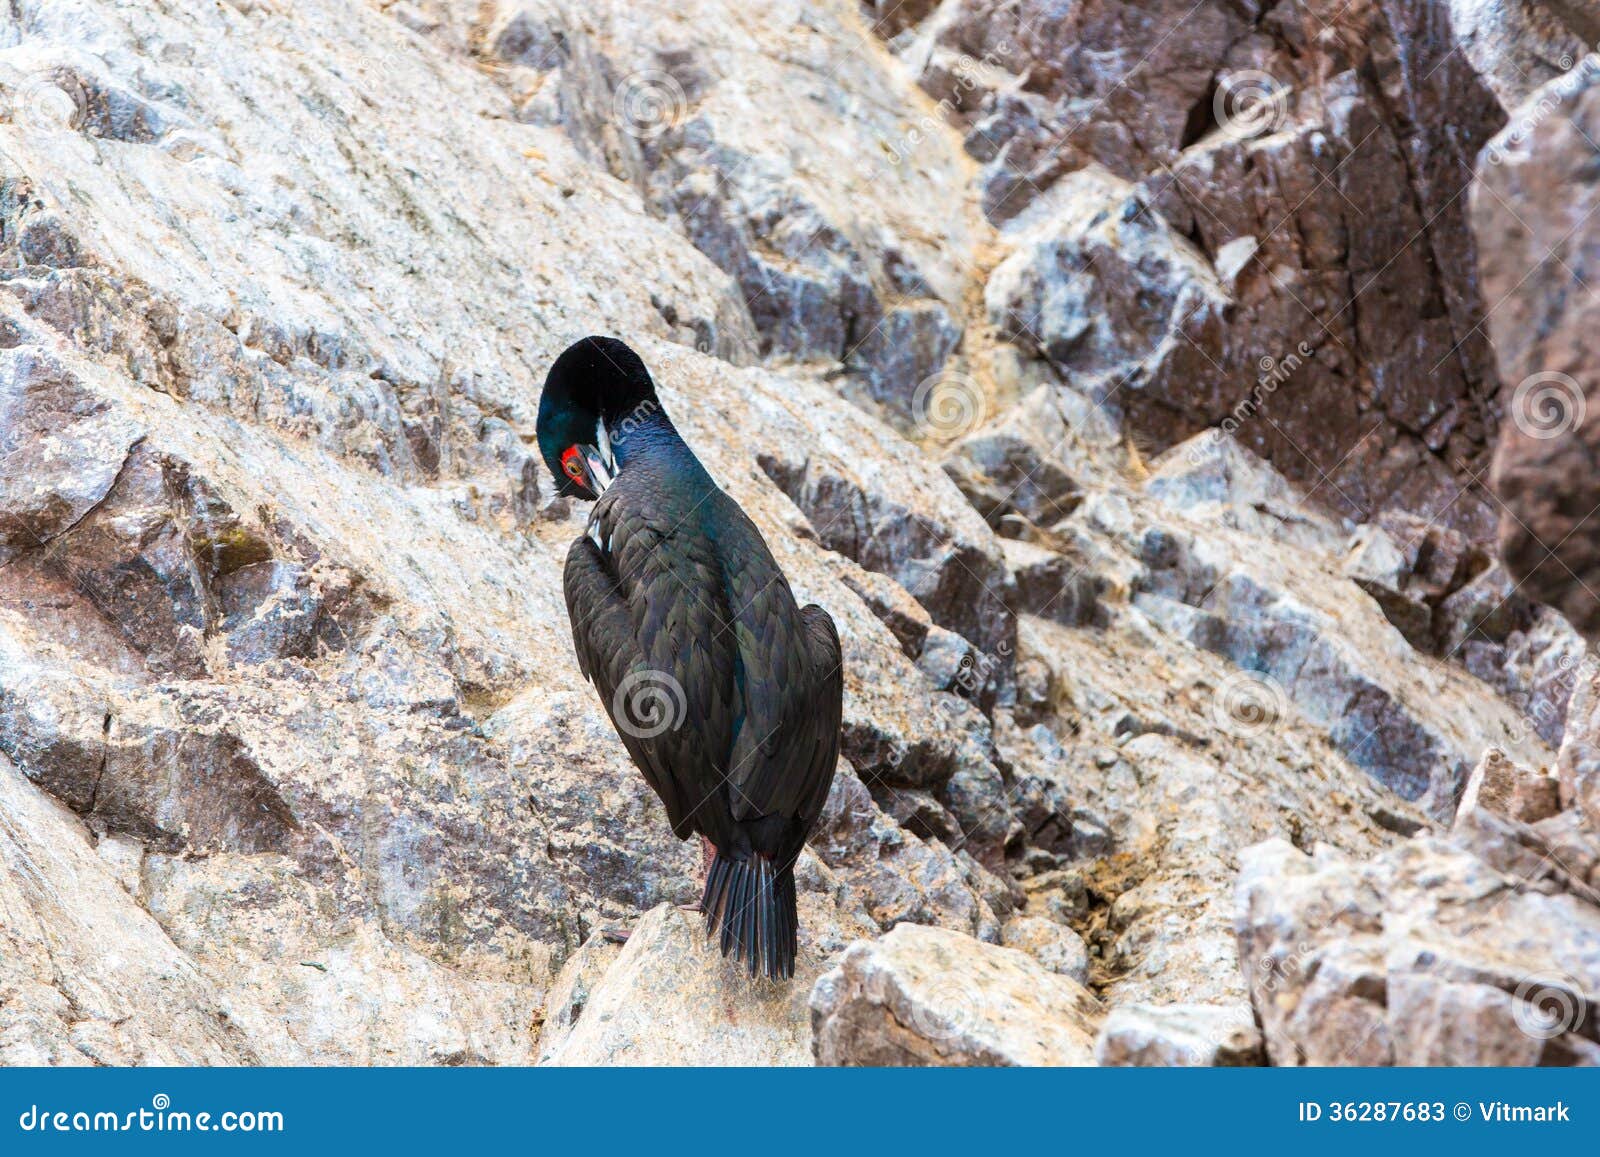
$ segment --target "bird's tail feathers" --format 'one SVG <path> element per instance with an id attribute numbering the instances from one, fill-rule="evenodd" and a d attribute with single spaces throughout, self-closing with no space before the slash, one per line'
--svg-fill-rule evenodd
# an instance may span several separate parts
<path id="1" fill-rule="evenodd" d="M 750 976 L 760 973 L 771 979 L 791 979 L 794 973 L 797 950 L 797 907 L 793 863 L 780 865 L 757 853 L 738 861 L 719 851 L 710 863 L 702 902 L 709 939 L 720 936 L 722 954 L 746 963 Z"/>

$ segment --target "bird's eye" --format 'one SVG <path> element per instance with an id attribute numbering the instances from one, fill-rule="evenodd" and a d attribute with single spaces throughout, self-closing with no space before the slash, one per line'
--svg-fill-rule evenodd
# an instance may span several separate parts
<path id="1" fill-rule="evenodd" d="M 563 469 L 568 476 L 575 480 L 581 480 L 584 468 L 582 457 L 579 447 L 575 444 L 567 449 L 562 456 Z"/>

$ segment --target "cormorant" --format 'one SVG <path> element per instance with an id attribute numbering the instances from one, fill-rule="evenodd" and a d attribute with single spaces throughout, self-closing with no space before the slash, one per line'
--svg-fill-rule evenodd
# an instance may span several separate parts
<path id="1" fill-rule="evenodd" d="M 798 942 L 794 864 L 830 792 L 839 747 L 843 680 L 839 637 L 830 615 L 818 605 L 800 606 L 755 524 L 712 479 L 665 413 L 647 368 L 631 348 L 617 339 L 590 336 L 564 350 L 547 375 L 537 417 L 538 446 L 563 495 L 594 501 L 586 533 L 574 542 L 565 561 L 564 588 L 580 671 L 597 689 L 625 747 L 666 809 L 673 832 L 681 839 L 700 833 L 706 864 L 702 901 L 708 937 L 720 934 L 722 952 L 771 978 L 792 978 Z"/>

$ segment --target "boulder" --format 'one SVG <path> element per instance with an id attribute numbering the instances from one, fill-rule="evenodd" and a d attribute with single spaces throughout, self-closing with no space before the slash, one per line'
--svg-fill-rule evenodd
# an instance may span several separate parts
<path id="1" fill-rule="evenodd" d="M 827 1065 L 1039 1066 L 1092 1064 L 1095 1027 L 1101 1013 L 1097 1002 L 1079 983 L 1049 970 L 1023 953 L 987 945 L 955 932 L 902 924 L 880 940 L 852 945 L 836 968 L 819 978 L 811 997 L 813 1047 L 817 1063 Z"/>
<path id="2" fill-rule="evenodd" d="M 715 945 L 707 942 L 701 917 L 664 904 L 645 914 L 601 973 L 584 960 L 554 990 L 561 1019 L 546 1021 L 539 1063 L 554 1066 L 790 1066 L 811 1064 L 807 996 L 821 969 L 815 946 L 804 944 L 793 981 L 779 982 L 750 978 L 737 962 L 722 958 Z M 801 907 L 803 936 L 814 936 L 828 903 L 809 893 Z"/>

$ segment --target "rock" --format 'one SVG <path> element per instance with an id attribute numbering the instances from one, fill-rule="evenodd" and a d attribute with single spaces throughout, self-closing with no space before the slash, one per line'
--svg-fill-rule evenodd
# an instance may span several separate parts
<path id="1" fill-rule="evenodd" d="M 724 958 L 706 939 L 701 918 L 664 904 L 647 913 L 599 976 L 592 965 L 581 965 L 567 984 L 556 986 L 571 1026 L 547 1021 L 540 1063 L 554 1066 L 635 1065 L 806 1065 L 811 1064 L 807 996 L 822 967 L 813 944 L 803 948 L 794 979 L 785 983 L 750 979 L 736 962 Z M 801 925 L 814 935 L 829 904 L 808 891 L 801 903 Z M 571 1008 L 579 985 L 587 992 L 575 1013 Z"/>
<path id="2" fill-rule="evenodd" d="M 1455 37 L 1476 71 L 1481 75 L 1508 113 L 1512 113 L 1540 86 L 1566 72 L 1589 51 L 1577 13 L 1583 5 L 1568 5 L 1564 12 L 1562 0 L 1543 5 L 1518 3 L 1513 0 L 1450 0 L 1450 18 Z M 1595 32 L 1587 34 L 1592 44 Z"/>
<path id="3" fill-rule="evenodd" d="M 1001 944 L 1028 954 L 1050 971 L 1067 977 L 1081 985 L 1088 985 L 1089 961 L 1087 948 L 1080 936 L 1069 928 L 1050 920 L 1039 917 L 1019 916 L 1008 921 L 1002 931 Z"/>
<path id="4" fill-rule="evenodd" d="M 569 1038 L 597 988 L 601 984 L 623 948 L 603 930 L 595 933 L 566 961 L 549 990 L 539 1022 L 539 1062 L 546 1065 Z"/>
<path id="5" fill-rule="evenodd" d="M 1144 485 L 1145 492 L 1166 508 L 1181 511 L 1194 520 L 1210 522 L 1248 535 L 1285 541 L 1303 549 L 1325 552 L 1337 548 L 1338 530 L 1327 520 L 1310 511 L 1303 495 L 1285 476 L 1228 434 L 1217 432 L 1197 437 L 1165 453 L 1155 461 Z"/>
<path id="6" fill-rule="evenodd" d="M 558 64 L 561 50 L 561 36 L 564 30 L 557 6 L 541 0 L 494 0 L 489 5 L 481 5 L 477 31 L 481 54 L 499 62 L 543 72 Z"/>
<path id="7" fill-rule="evenodd" d="M 990 946 L 949 931 L 901 924 L 880 940 L 853 945 L 836 968 L 819 979 L 811 997 L 813 1048 L 818 1065 L 1087 1065 L 1093 1063 L 1093 1038 L 1100 1011 L 1094 998 L 1076 982 L 1052 972 L 1020 952 Z"/>
<path id="8" fill-rule="evenodd" d="M 1222 5 L 1146 4 L 1131 23 L 1121 3 L 1085 2 L 1065 14 L 1046 4 L 958 0 L 893 42 L 982 165 L 976 184 L 987 216 L 1010 230 L 1017 246 L 986 286 L 991 319 L 1027 347 L 1107 393 L 1161 450 L 1211 425 L 1233 434 L 1340 513 L 1363 521 L 1386 507 L 1405 507 L 1482 535 L 1494 519 L 1486 501 L 1464 487 L 1484 467 L 1497 413 L 1487 403 L 1494 368 L 1478 323 L 1485 312 L 1460 196 L 1475 155 L 1506 119 L 1496 93 L 1525 61 L 1537 76 L 1558 65 L 1560 49 L 1535 65 L 1528 56 L 1570 41 L 1509 4 L 1455 3 L 1448 12 L 1420 0 L 1353 6 L 1325 0 L 1251 16 Z M 1097 214 L 1085 188 L 1109 189 Z M 1034 240 L 1041 226 L 1057 238 L 1042 252 Z"/>
<path id="9" fill-rule="evenodd" d="M 1200 255 L 1144 207 L 1128 184 L 1088 170 L 1065 178 L 1049 193 L 1049 213 L 1039 211 L 1038 223 L 1018 232 L 1013 252 L 992 274 L 984 291 L 989 320 L 1005 335 L 1046 359 L 1098 401 L 1165 375 L 1199 375 L 1205 371 L 1205 345 L 1218 342 L 1206 332 L 1219 326 L 1228 296 Z"/>
<path id="10" fill-rule="evenodd" d="M 1111 1067 L 1231 1067 L 1264 1065 L 1261 1038 L 1248 1007 L 1225 1005 L 1128 1005 L 1113 1010 L 1107 1017 L 1096 1045 L 1096 1064 Z"/>
<path id="11" fill-rule="evenodd" d="M 1003 550 L 1016 586 L 1016 607 L 1019 612 L 1046 618 L 1069 627 L 1104 626 L 1110 617 L 1101 600 L 1109 583 L 1092 568 L 1089 560 L 1074 553 L 1039 548 L 1026 543 L 1007 541 Z"/>
<path id="12" fill-rule="evenodd" d="M 904 486 L 884 486 L 881 464 L 875 463 L 870 478 L 861 474 L 849 448 L 868 440 L 884 443 L 884 431 L 860 418 L 843 420 L 833 429 L 820 428 L 791 409 L 781 427 L 769 418 L 767 428 L 775 434 L 786 425 L 796 433 L 806 430 L 805 440 L 776 438 L 762 454 L 761 467 L 805 515 L 819 542 L 864 566 L 894 578 L 918 600 L 936 623 L 962 635 L 982 651 L 998 659 L 996 673 L 1003 681 L 1008 669 L 1004 653 L 1015 631 L 1014 613 L 1008 607 L 1009 576 L 996 538 L 947 478 L 931 482 L 908 468 Z M 914 452 L 909 445 L 891 446 L 889 453 L 910 467 Z M 822 452 L 804 454 L 808 442 Z"/>
<path id="13" fill-rule="evenodd" d="M 939 203 L 912 194 L 913 188 L 958 186 L 962 171 L 956 136 L 895 111 L 912 103 L 909 81 L 875 54 L 855 51 L 863 30 L 854 4 L 828 3 L 797 27 L 784 14 L 712 0 L 690 5 L 594 4 L 560 29 L 563 58 L 559 79 L 561 120 L 585 153 L 640 189 L 653 212 L 678 224 L 690 241 L 738 282 L 766 352 L 779 358 L 841 362 L 864 380 L 869 394 L 909 417 L 914 387 L 940 369 L 962 336 L 958 310 L 974 243 L 961 213 L 941 213 Z M 794 108 L 812 110 L 797 121 Z"/>
<path id="14" fill-rule="evenodd" d="M 1526 630 L 1532 623 L 1533 609 L 1519 593 L 1501 565 L 1457 532 L 1400 511 L 1386 511 L 1372 524 L 1358 529 L 1350 542 L 1344 570 L 1375 602 L 1416 649 L 1449 658 L 1460 658 L 1469 642 L 1503 646 L 1514 631 Z"/>
<path id="15" fill-rule="evenodd" d="M 0 565 L 72 528 L 104 500 L 141 433 L 125 413 L 96 398 L 43 351 L 15 348 L 17 334 L 13 329 L 9 348 L 0 349 L 0 411 L 8 416 L 0 449 L 4 465 L 0 494 Z"/>
<path id="16" fill-rule="evenodd" d="M 1425 650 L 1433 649 L 1433 609 L 1423 598 L 1407 590 L 1410 576 L 1405 552 L 1388 533 L 1375 525 L 1359 529 L 1352 538 L 1344 568 L 1346 574 L 1377 602 L 1384 615 L 1414 647 Z"/>
<path id="17" fill-rule="evenodd" d="M 1498 721 L 1470 720 L 1472 713 L 1435 712 L 1441 696 L 1480 697 L 1477 681 L 1441 667 L 1424 670 L 1411 660 L 1412 649 L 1390 631 L 1355 585 L 1310 587 L 1299 580 L 1305 566 L 1327 566 L 1326 554 L 1313 550 L 1261 552 L 1245 545 L 1252 539 L 1161 518 L 1138 532 L 1132 519 L 1117 532 L 1146 565 L 1145 574 L 1136 580 L 1135 607 L 1166 628 L 1231 659 L 1245 672 L 1230 682 L 1223 701 L 1236 700 L 1250 711 L 1278 715 L 1286 699 L 1327 730 L 1336 748 L 1406 799 L 1419 800 L 1440 819 L 1450 817 L 1478 754 L 1505 735 L 1532 742 L 1518 757 L 1537 764 L 1545 757 L 1540 743 L 1504 704 L 1490 696 L 1480 702 Z M 1466 539 L 1456 536 L 1460 551 L 1414 549 L 1431 570 L 1420 578 L 1397 547 L 1407 592 L 1417 587 L 1427 594 L 1451 589 L 1468 566 Z M 1195 501 L 1186 487 L 1160 490 L 1162 505 L 1177 512 L 1188 507 L 1214 527 L 1220 513 Z M 1302 512 L 1292 516 L 1309 524 L 1296 537 L 1310 547 L 1332 532 L 1326 521 Z M 1403 581 L 1390 576 L 1373 585 Z"/>
<path id="18" fill-rule="evenodd" d="M 1584 137 L 1600 129 L 1600 73 L 1586 57 L 1580 66 L 1539 88 L 1483 152 L 1471 201 L 1473 229 L 1485 241 L 1481 261 L 1485 293 L 1499 305 L 1487 319 L 1498 362 L 1504 420 L 1494 460 L 1493 485 L 1503 504 L 1499 529 L 1499 549 L 1525 597 L 1551 604 L 1591 640 L 1600 637 L 1600 606 L 1591 590 L 1600 582 L 1600 548 L 1581 520 L 1600 498 L 1591 482 L 1597 441 L 1600 379 L 1588 339 L 1600 306 L 1569 291 L 1573 278 L 1589 283 L 1596 274 L 1586 241 L 1594 233 L 1586 218 L 1600 196 L 1600 186 L 1588 165 L 1593 152 Z M 1548 270 L 1548 253 L 1554 246 L 1573 255 L 1557 271 Z"/>
<path id="19" fill-rule="evenodd" d="M 0 943 L 0 1060 L 9 1065 L 259 1064 L 296 1062 L 304 1056 L 278 1029 L 252 1034 L 231 1021 L 234 1007 L 166 936 L 158 923 L 120 886 L 112 872 L 97 857 L 89 834 L 72 813 L 25 779 L 8 758 L 0 757 L 0 901 L 7 913 Z"/>
<path id="20" fill-rule="evenodd" d="M 1572 697 L 1567 733 L 1559 752 L 1557 764 L 1562 805 L 1577 810 L 1591 829 L 1600 831 L 1600 677 L 1591 663 L 1578 668 L 1578 679 Z"/>
<path id="21" fill-rule="evenodd" d="M 952 692 L 960 690 L 962 673 L 973 670 L 976 658 L 972 645 L 959 634 L 933 625 L 924 636 L 921 650 L 917 657 L 917 668 L 938 691 Z"/>
<path id="22" fill-rule="evenodd" d="M 1567 893 L 1530 890 L 1470 854 L 1431 838 L 1417 837 L 1367 864 L 1357 863 L 1327 848 L 1310 857 L 1277 840 L 1248 849 L 1241 868 L 1238 917 L 1239 946 L 1269 1057 L 1274 1065 L 1505 1064 L 1593 1063 L 1599 1059 L 1591 1010 L 1600 978 L 1600 907 Z"/>
<path id="23" fill-rule="evenodd" d="M 967 880 L 967 874 L 949 850 L 937 842 L 922 840 L 882 813 L 853 771 L 842 766 L 836 775 L 824 812 L 810 843 L 820 859 L 852 886 L 873 920 L 886 930 L 904 921 L 932 923 L 991 940 L 998 938 L 999 925 L 994 912 Z"/>
<path id="24" fill-rule="evenodd" d="M 1067 430 L 1047 387 L 1041 387 L 1000 420 L 962 437 L 945 460 L 945 470 L 990 526 L 1001 531 L 1007 515 L 1019 515 L 1039 527 L 1052 527 L 1074 511 L 1080 499 L 1080 486 L 1067 465 L 1060 461 Z"/>
<path id="25" fill-rule="evenodd" d="M 1458 818 L 1479 808 L 1525 823 L 1535 823 L 1555 815 L 1560 809 L 1558 781 L 1553 777 L 1521 767 L 1497 750 L 1491 749 L 1480 762 L 1469 779 L 1459 807 Z"/>
<path id="26" fill-rule="evenodd" d="M 897 582 L 869 571 L 858 570 L 841 574 L 841 579 L 889 629 L 898 641 L 904 654 L 909 658 L 919 658 L 932 628 L 932 621 L 927 611 Z"/>

